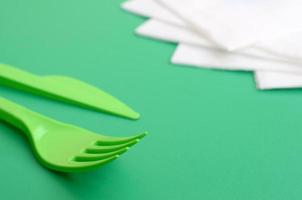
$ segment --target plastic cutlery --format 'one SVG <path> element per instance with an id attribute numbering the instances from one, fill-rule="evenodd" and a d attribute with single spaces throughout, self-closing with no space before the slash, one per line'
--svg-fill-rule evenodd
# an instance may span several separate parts
<path id="1" fill-rule="evenodd" d="M 69 77 L 63 76 L 38 76 L 5 64 L 0 64 L 0 84 L 10 87 L 29 92 L 38 95 L 73 104 L 86 108 L 109 113 L 132 119 L 139 119 L 139 114 L 122 102 L 116 98 L 105 92 L 95 87 L 81 81 Z"/>
<path id="2" fill-rule="evenodd" d="M 5 121 L 20 129 L 25 133 L 31 144 L 34 153 L 36 157 L 41 164 L 50 169 L 63 172 L 78 172 L 93 169 L 115 159 L 125 152 L 147 134 L 146 132 L 135 136 L 122 138 L 114 137 L 110 137 L 98 134 L 67 124 L 55 120 L 29 110 L 4 98 L 0 97 L 0 119 Z"/>

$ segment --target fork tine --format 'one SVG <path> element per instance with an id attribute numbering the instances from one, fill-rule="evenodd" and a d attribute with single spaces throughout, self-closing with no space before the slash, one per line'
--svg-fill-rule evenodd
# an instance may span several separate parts
<path id="1" fill-rule="evenodd" d="M 102 138 L 95 143 L 96 145 L 101 146 L 112 145 L 117 144 L 121 144 L 125 143 L 139 139 L 141 139 L 147 135 L 149 133 L 147 132 L 143 132 L 145 133 L 138 134 L 134 136 L 128 137 L 108 137 L 110 136 L 103 138 Z"/>
<path id="2" fill-rule="evenodd" d="M 135 139 L 135 140 L 119 145 L 103 146 L 96 146 L 88 148 L 85 151 L 85 153 L 92 154 L 106 153 L 122 149 L 126 147 L 128 147 L 132 146 L 140 141 L 138 140 L 140 139 Z"/>
<path id="3" fill-rule="evenodd" d="M 72 160 L 79 162 L 80 162 L 97 161 L 107 159 L 105 158 L 111 157 L 116 155 L 120 155 L 126 152 L 129 148 L 130 147 L 128 147 L 115 151 L 109 153 L 97 154 L 91 154 L 83 153 L 73 158 L 75 159 Z"/>
<path id="4" fill-rule="evenodd" d="M 90 170 L 101 166 L 118 158 L 119 156 L 120 155 L 116 155 L 105 159 L 96 161 L 80 162 L 76 161 L 72 161 L 72 167 L 66 167 L 63 169 L 61 169 L 61 171 L 70 172 L 81 172 Z"/>

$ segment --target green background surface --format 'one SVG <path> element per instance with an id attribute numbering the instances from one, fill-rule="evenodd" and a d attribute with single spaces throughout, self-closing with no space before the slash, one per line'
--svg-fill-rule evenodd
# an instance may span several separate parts
<path id="1" fill-rule="evenodd" d="M 95 171 L 82 174 L 61 175 L 51 172 L 39 165 L 33 156 L 27 142 L 21 132 L 1 122 L 0 127 L 0 199 L 60 199 L 137 200 L 160 199 L 249 200 L 302 200 L 302 90 L 256 91 L 251 73 L 231 72 L 182 67 L 168 64 L 176 44 L 164 43 L 134 36 L 133 30 L 145 20 L 120 10 L 121 0 L 90 0 L 86 1 L 58 0 L 0 0 L 0 62 L 11 64 L 40 75 L 57 74 L 73 76 L 105 89 L 133 107 L 143 115 L 140 121 L 132 121 L 86 110 L 6 88 L 0 87 L 1 95 L 42 113 L 65 122 L 69 122 L 100 133 L 119 136 L 125 136 L 147 130 L 151 134 L 133 149 L 119 159 Z"/>

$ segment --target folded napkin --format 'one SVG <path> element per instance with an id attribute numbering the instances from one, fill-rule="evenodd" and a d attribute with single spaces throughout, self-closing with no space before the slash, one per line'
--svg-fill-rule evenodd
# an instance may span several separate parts
<path id="1" fill-rule="evenodd" d="M 257 88 L 262 89 L 287 88 L 294 87 L 302 87 L 302 68 L 298 65 L 283 63 L 266 62 L 261 59 L 257 59 L 242 55 L 231 54 L 220 50 L 214 49 L 214 52 L 210 49 L 204 49 L 201 47 L 193 46 L 179 45 L 173 57 L 172 62 L 176 64 L 184 64 L 198 67 L 219 69 L 232 70 L 260 70 L 255 73 L 255 79 L 257 84 Z M 165 29 L 164 26 L 159 26 L 165 23 L 154 20 L 150 20 L 138 28 L 137 32 L 149 37 L 175 42 L 182 42 L 187 41 L 193 44 L 194 42 L 190 41 L 193 37 L 186 38 L 186 35 L 178 34 L 173 28 L 169 29 Z M 268 72 L 264 70 L 270 70 L 291 72 L 293 73 L 281 73 L 270 71 Z M 246 64 L 250 62 L 250 66 Z"/>
<path id="2" fill-rule="evenodd" d="M 185 25 L 182 20 L 178 18 L 172 13 L 163 8 L 160 4 L 153 0 L 129 0 L 121 4 L 121 6 L 123 9 L 138 15 L 142 16 L 155 18 L 160 20 L 169 22 L 173 24 Z"/>
<path id="3" fill-rule="evenodd" d="M 122 5 L 124 9 L 137 14 L 158 19 L 161 20 L 150 20 L 141 26 L 136 30 L 138 34 L 162 40 L 182 43 L 191 44 L 191 48 L 182 48 L 182 44 L 175 53 L 172 62 L 180 64 L 188 64 L 203 67 L 232 70 L 261 70 L 255 73 L 255 78 L 257 82 L 257 86 L 261 89 L 286 88 L 291 87 L 302 87 L 301 81 L 297 81 L 298 77 L 302 78 L 300 65 L 288 63 L 288 58 L 284 58 L 277 55 L 264 49 L 258 48 L 248 48 L 238 51 L 233 55 L 227 52 L 219 51 L 215 45 L 210 41 L 202 37 L 188 26 L 180 19 L 176 16 L 163 8 L 153 0 L 133 0 L 127 2 Z M 272 75 L 269 75 L 271 72 L 265 70 L 272 70 L 298 73 L 298 76 L 290 73 L 282 73 L 272 72 Z M 279 81 L 269 81 L 281 74 L 285 79 Z M 263 63 L 261 59 L 256 60 L 246 55 L 254 56 L 267 59 L 268 61 Z M 224 58 L 223 62 L 219 62 L 219 57 L 223 54 L 229 54 Z M 189 52 L 195 48 L 199 49 L 192 54 L 182 53 L 183 52 Z M 211 49 L 200 50 L 200 47 L 196 47 L 196 45 L 207 47 Z M 192 55 L 196 57 L 192 59 L 186 55 Z M 281 64 L 275 61 L 281 61 L 284 63 Z M 265 72 L 265 77 L 260 75 Z M 269 62 L 269 60 L 273 60 L 276 62 Z M 212 49 L 217 50 L 211 53 Z M 296 76 L 292 79 L 290 77 L 292 76 Z M 200 52 L 204 52 L 201 55 Z M 207 60 L 201 58 L 207 58 Z"/>
<path id="4" fill-rule="evenodd" d="M 270 0 L 260 1 L 256 0 L 252 1 L 228 0 L 156 0 L 183 19 L 189 24 L 193 26 L 203 35 L 205 35 L 221 47 L 227 50 L 233 50 L 252 45 L 258 42 L 264 42 L 279 38 L 293 33 L 302 31 L 302 26 L 300 22 L 302 15 L 302 1 L 296 0 Z"/>
<path id="5" fill-rule="evenodd" d="M 177 43 L 182 43 L 196 45 L 220 50 L 212 42 L 201 36 L 194 31 L 179 25 L 175 25 L 155 19 L 150 19 L 142 25 L 136 29 L 136 33 L 143 36 L 149 37 L 160 40 L 169 41 Z M 236 51 L 231 53 L 253 56 L 266 59 L 270 59 L 280 61 L 284 61 L 293 62 L 286 58 L 281 57 L 266 51 L 254 48 L 248 48 L 240 51 Z M 225 52 L 226 54 L 230 54 L 229 52 Z"/>
<path id="6" fill-rule="evenodd" d="M 193 66 L 198 67 L 216 69 L 232 70 L 251 71 L 255 71 L 255 75 L 256 85 L 258 89 L 274 89 L 291 88 L 295 88 L 302 87 L 302 71 L 300 65 L 296 66 L 291 64 L 281 64 L 275 61 L 268 61 L 263 62 L 263 60 L 258 61 L 247 56 L 241 55 L 233 56 L 231 53 L 231 56 L 225 56 L 223 51 L 219 50 L 212 50 L 196 46 L 180 44 L 174 54 L 172 60 L 173 63 L 177 64 L 181 64 Z M 274 71 L 266 71 L 266 69 L 269 70 L 271 66 L 277 67 L 281 72 Z M 291 69 L 293 73 L 281 73 L 284 68 Z M 249 63 L 250 65 L 245 64 Z"/>
<path id="7" fill-rule="evenodd" d="M 292 33 L 286 37 L 278 38 L 277 39 L 264 42 L 260 42 L 252 46 L 247 47 L 236 51 L 237 52 L 244 52 L 248 54 L 251 52 L 255 52 L 259 55 L 264 53 L 274 55 L 275 57 L 282 58 L 296 62 L 302 63 L 302 38 L 300 33 Z M 132 0 L 124 3 L 122 5 L 123 8 L 128 11 L 140 15 L 153 18 L 173 25 L 177 25 L 184 29 L 188 29 L 195 32 L 195 35 L 197 35 L 196 30 L 186 23 L 180 18 L 176 15 L 160 4 L 155 0 Z M 220 47 L 216 45 L 217 48 L 221 48 Z M 212 41 L 211 44 L 215 45 Z M 210 42 L 207 38 L 208 43 Z"/>
<path id="8" fill-rule="evenodd" d="M 293 74 L 274 72 L 267 72 L 263 71 L 259 72 L 258 71 L 254 73 L 255 75 L 255 79 L 257 86 L 258 89 L 280 89 L 297 88 L 301 88 L 302 86 L 302 76 L 299 74 Z"/>
<path id="9" fill-rule="evenodd" d="M 172 58 L 172 63 L 179 64 L 187 65 L 206 68 L 211 68 L 229 70 L 254 71 L 269 71 L 291 73 L 300 74 L 302 78 L 302 69 L 301 65 L 286 62 L 269 60 L 261 59 L 244 55 L 230 53 L 220 50 L 185 44 L 180 43 L 178 46 Z"/>

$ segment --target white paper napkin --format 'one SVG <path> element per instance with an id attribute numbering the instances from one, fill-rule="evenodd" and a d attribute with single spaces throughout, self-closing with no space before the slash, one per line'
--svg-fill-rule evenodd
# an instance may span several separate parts
<path id="1" fill-rule="evenodd" d="M 185 23 L 174 15 L 174 14 L 170 12 L 165 9 L 159 4 L 153 0 L 129 0 L 122 3 L 121 7 L 125 10 L 141 16 L 150 17 L 154 18 L 159 19 L 162 21 L 166 21 L 173 24 L 176 24 L 185 26 Z"/>
<path id="2" fill-rule="evenodd" d="M 182 26 L 177 25 L 173 25 L 167 22 L 165 22 L 155 19 L 150 19 L 142 25 L 137 28 L 136 33 L 143 36 L 150 37 L 156 39 L 178 43 L 184 43 L 189 44 L 218 49 L 212 42 L 202 37 L 193 30 L 191 30 Z M 271 59 L 281 61 L 290 61 L 287 59 L 282 57 L 266 51 L 265 50 L 261 50 L 254 48 L 248 48 L 240 51 L 232 52 L 235 54 L 240 54 L 254 56 L 261 58 L 267 59 Z"/>
<path id="3" fill-rule="evenodd" d="M 302 76 L 299 74 L 291 74 L 275 72 L 268 72 L 263 71 L 259 72 L 254 72 L 255 80 L 258 89 L 280 89 L 297 88 L 301 88 L 302 86 Z"/>
<path id="4" fill-rule="evenodd" d="M 258 43 L 253 46 L 238 50 L 241 52 L 243 51 L 246 52 L 253 51 L 266 52 L 274 55 L 278 57 L 283 57 L 286 59 L 291 60 L 302 63 L 302 36 L 301 38 L 302 33 L 293 33 L 285 37 L 279 38 L 275 40 L 268 41 L 260 43 Z M 192 30 L 192 27 L 188 26 L 185 22 L 158 3 L 154 0 L 132 0 L 124 3 L 122 5 L 123 8 L 128 11 L 140 15 L 157 19 L 164 22 L 168 22 L 170 24 L 177 25 L 183 27 L 184 29 L 188 29 Z"/>
<path id="5" fill-rule="evenodd" d="M 190 30 L 185 29 L 185 24 L 180 20 L 176 17 L 163 9 L 160 5 L 156 3 L 152 0 L 133 0 L 123 4 L 123 8 L 132 12 L 134 12 L 140 15 L 157 17 L 155 18 L 160 19 L 165 18 L 167 23 L 162 22 L 158 20 L 151 20 L 137 29 L 137 33 L 147 36 L 168 41 L 177 42 L 184 42 L 190 44 L 196 44 L 203 45 L 215 48 L 211 42 L 201 37 L 195 33 Z M 302 85 L 300 81 L 296 81 L 300 75 L 286 74 L 282 74 L 282 76 L 288 78 L 279 81 L 269 81 L 281 73 L 273 72 L 271 76 L 269 73 L 271 72 L 264 71 L 264 72 L 260 71 L 256 73 L 258 75 L 256 79 L 258 87 L 261 89 L 286 88 L 293 86 L 294 87 L 301 87 Z M 263 56 L 267 58 L 271 58 L 277 60 L 283 60 L 283 58 L 278 57 L 274 54 L 270 53 L 266 53 L 267 51 L 266 49 L 261 53 L 258 48 L 254 50 L 256 56 Z M 263 70 L 269 69 L 273 66 L 268 63 L 266 65 L 260 64 L 255 67 L 241 67 L 237 68 L 237 70 L 251 70 L 263 68 L 265 66 Z M 300 69 L 295 66 L 287 71 L 300 73 Z M 220 69 L 235 69 L 228 66 L 224 66 L 220 64 Z M 241 59 L 234 56 L 232 59 L 236 60 Z M 219 68 L 219 66 L 211 66 L 209 67 Z M 285 70 L 285 67 L 281 67 L 281 71 Z M 242 66 L 246 66 L 246 63 L 242 63 Z M 265 76 L 260 75 L 265 72 Z M 249 50 L 248 54 L 253 51 Z M 294 75 L 293 79 L 289 78 Z M 232 64 L 233 61 L 229 63 Z"/>
<path id="6" fill-rule="evenodd" d="M 186 44 L 179 44 L 172 58 L 172 62 L 176 64 L 181 64 L 195 66 L 197 67 L 210 68 L 229 70 L 255 71 L 270 71 L 290 73 L 300 73 L 302 76 L 302 69 L 301 65 L 293 64 L 287 62 L 268 60 L 261 59 L 253 57 L 225 52 L 225 51 Z"/>
<path id="7" fill-rule="evenodd" d="M 263 1 L 257 0 L 250 1 L 232 0 L 215 0 L 215 6 L 208 6 L 209 2 L 213 2 L 213 0 L 156 0 L 164 5 L 183 19 L 188 23 L 194 26 L 202 34 L 206 35 L 222 47 L 228 50 L 233 50 L 251 45 L 261 41 L 261 42 L 270 41 L 295 32 L 302 32 L 302 26 L 300 22 L 302 17 L 302 1 L 296 0 L 267 0 Z"/>
<path id="8" fill-rule="evenodd" d="M 139 27 L 136 31 L 138 34 L 157 39 L 179 43 L 180 42 L 190 44 L 199 44 L 204 45 L 204 42 L 200 42 L 200 37 L 195 37 L 197 36 L 189 31 L 186 32 L 182 29 L 180 29 L 176 26 L 170 25 L 166 23 L 151 19 Z M 262 71 L 270 67 L 273 69 L 274 65 L 270 65 L 259 72 L 255 71 L 255 77 L 257 88 L 262 89 L 288 88 L 298 87 L 302 87 L 302 75 L 299 74 L 274 72 L 272 71 L 266 72 L 268 71 Z M 245 68 L 246 64 L 242 63 L 241 70 L 253 70 Z M 217 68 L 222 69 L 226 69 L 223 67 L 227 67 L 220 63 L 220 64 Z M 290 68 L 288 72 L 294 72 L 297 70 L 292 71 Z M 235 54 L 234 54 L 233 58 L 237 61 Z M 301 69 L 297 69 L 299 73 Z M 244 60 L 239 57 L 238 59 Z M 302 74 L 302 68 L 301 71 Z"/>
<path id="9" fill-rule="evenodd" d="M 296 66 L 291 64 L 280 64 L 279 62 L 271 61 L 267 61 L 252 59 L 248 56 L 240 55 L 235 56 L 230 54 L 232 56 L 225 56 L 223 51 L 219 50 L 213 50 L 191 45 L 180 44 L 177 48 L 173 56 L 172 61 L 174 64 L 178 64 L 187 65 L 198 67 L 214 69 L 234 70 L 247 71 L 256 71 L 255 74 L 256 85 L 258 89 L 274 89 L 291 88 L 295 88 L 302 87 L 302 71 L 300 65 Z M 291 69 L 293 73 L 282 73 L 283 69 Z M 270 69 L 273 65 L 276 70 L 277 67 L 280 72 L 274 71 L 270 71 Z"/>

